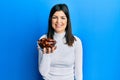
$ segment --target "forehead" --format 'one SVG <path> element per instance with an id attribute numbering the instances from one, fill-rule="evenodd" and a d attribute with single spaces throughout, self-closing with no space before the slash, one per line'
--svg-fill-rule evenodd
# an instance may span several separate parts
<path id="1" fill-rule="evenodd" d="M 66 16 L 64 12 L 62 11 L 57 11 L 52 15 L 55 16 Z"/>

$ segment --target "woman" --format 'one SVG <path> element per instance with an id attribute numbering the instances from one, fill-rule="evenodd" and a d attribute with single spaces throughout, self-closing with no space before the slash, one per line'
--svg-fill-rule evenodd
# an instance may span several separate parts
<path id="1" fill-rule="evenodd" d="M 68 8 L 66 4 L 56 4 L 51 10 L 49 17 L 48 32 L 47 34 L 42 36 L 40 39 L 45 38 L 50 38 L 56 40 L 56 46 L 51 49 L 50 47 L 48 50 L 48 52 L 46 48 L 45 47 L 42 51 L 40 47 L 41 46 L 38 46 L 39 56 L 39 70 L 41 74 L 42 75 L 44 80 L 82 80 L 82 45 L 81 41 L 78 37 L 74 36 L 73 36 L 71 28 L 71 23 L 70 19 L 69 12 Z"/>

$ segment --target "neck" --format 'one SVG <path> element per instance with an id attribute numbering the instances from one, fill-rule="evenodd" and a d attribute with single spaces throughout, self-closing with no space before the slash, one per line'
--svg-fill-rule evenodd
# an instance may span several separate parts
<path id="1" fill-rule="evenodd" d="M 56 37 L 63 38 L 64 37 L 66 32 L 59 33 L 55 32 L 54 32 L 54 36 Z"/>

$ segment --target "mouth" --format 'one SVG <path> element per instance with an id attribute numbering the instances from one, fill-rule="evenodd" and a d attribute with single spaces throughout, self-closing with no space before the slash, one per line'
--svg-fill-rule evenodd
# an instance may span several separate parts
<path id="1" fill-rule="evenodd" d="M 56 24 L 54 25 L 58 28 L 61 28 L 63 26 L 60 24 Z"/>

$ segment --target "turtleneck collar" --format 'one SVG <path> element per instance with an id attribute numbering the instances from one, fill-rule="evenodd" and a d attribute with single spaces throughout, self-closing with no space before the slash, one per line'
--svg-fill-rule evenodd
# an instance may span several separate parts
<path id="1" fill-rule="evenodd" d="M 59 33 L 54 32 L 54 37 L 57 38 L 64 38 L 65 37 L 65 33 L 67 32 Z"/>

